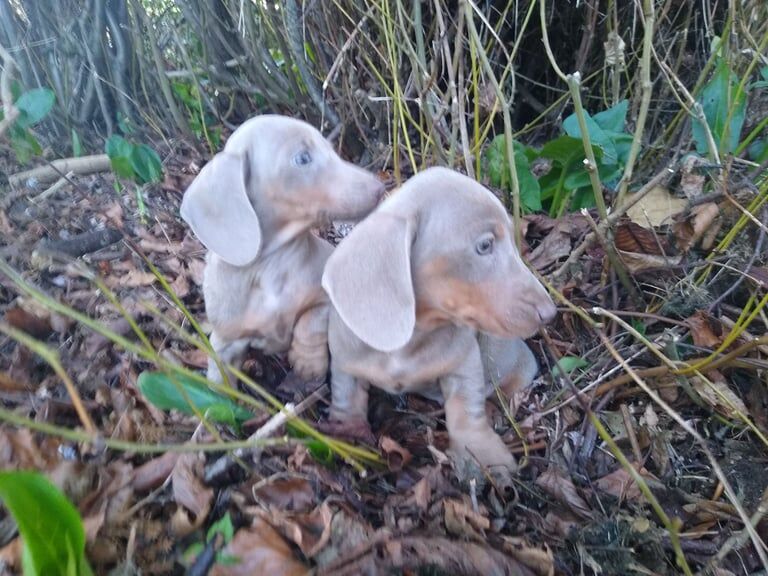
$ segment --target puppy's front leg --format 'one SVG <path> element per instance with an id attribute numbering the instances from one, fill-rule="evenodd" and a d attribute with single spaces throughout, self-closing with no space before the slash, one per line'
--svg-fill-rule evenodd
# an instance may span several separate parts
<path id="1" fill-rule="evenodd" d="M 211 345 L 223 366 L 229 364 L 239 369 L 244 361 L 249 345 L 249 339 L 240 339 L 232 341 L 223 340 L 214 330 L 209 339 Z M 225 379 L 213 358 L 209 358 L 208 362 L 207 377 L 211 381 L 219 383 L 223 383 Z M 235 384 L 235 379 L 228 374 L 228 379 L 233 387 Z"/>
<path id="2" fill-rule="evenodd" d="M 295 325 L 291 344 L 288 355 L 288 359 L 295 373 L 302 379 L 309 380 L 324 379 L 327 373 L 329 363 L 328 340 L 328 328 L 329 308 L 327 304 L 320 304 L 304 312 L 298 319 Z"/>
<path id="3" fill-rule="evenodd" d="M 474 346 L 462 365 L 453 373 L 440 380 L 441 389 L 444 396 L 447 426 L 452 449 L 458 461 L 460 475 L 464 472 L 466 464 L 474 460 L 488 469 L 498 480 L 507 480 L 510 472 L 516 469 L 515 459 L 488 422 L 485 410 L 485 388 L 483 376 L 483 367 L 478 346 Z"/>
<path id="4" fill-rule="evenodd" d="M 324 431 L 330 434 L 348 437 L 372 444 L 376 444 L 376 439 L 371 430 L 367 417 L 369 382 L 356 378 L 342 370 L 336 359 L 331 357 L 331 394 L 332 398 L 328 421 L 322 426 Z"/>

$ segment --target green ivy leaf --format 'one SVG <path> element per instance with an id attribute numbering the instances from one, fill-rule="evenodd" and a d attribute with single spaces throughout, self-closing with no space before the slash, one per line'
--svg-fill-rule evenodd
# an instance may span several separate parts
<path id="1" fill-rule="evenodd" d="M 706 121 L 718 148 L 731 154 L 738 147 L 741 131 L 744 123 L 746 110 L 746 92 L 738 92 L 738 79 L 730 70 L 726 61 L 721 59 L 711 79 L 703 89 L 698 99 L 702 107 Z M 692 134 L 699 153 L 704 155 L 708 150 L 706 129 L 698 119 L 694 119 L 692 123 Z M 721 141 L 727 132 L 727 141 L 721 146 Z M 729 116 L 729 109 L 732 109 L 727 127 L 726 122 Z"/>
<path id="2" fill-rule="evenodd" d="M 131 160 L 131 154 L 133 149 L 133 145 L 120 135 L 114 134 L 107 139 L 105 146 L 105 151 L 110 159 L 112 170 L 119 176 L 131 179 L 135 179 L 135 172 Z"/>
<path id="3" fill-rule="evenodd" d="M 223 423 L 237 428 L 244 422 L 253 417 L 253 413 L 227 397 L 211 390 L 204 385 L 186 376 L 179 374 L 170 375 L 162 372 L 144 372 L 139 375 L 137 383 L 142 394 L 155 406 L 163 410 L 175 409 L 186 414 L 194 414 L 193 406 L 198 411 L 206 414 L 211 421 Z M 188 403 L 185 394 L 189 399 Z"/>
<path id="4" fill-rule="evenodd" d="M 584 151 L 583 144 L 580 138 L 576 138 L 565 135 L 548 142 L 543 146 L 540 152 L 540 156 L 551 160 L 561 166 L 567 166 L 575 160 L 580 160 L 584 158 Z"/>
<path id="5" fill-rule="evenodd" d="M 28 130 L 21 127 L 15 122 L 9 129 L 9 134 L 12 147 L 19 163 L 26 164 L 30 160 L 32 156 L 36 156 L 42 154 L 42 148 L 32 133 Z"/>
<path id="6" fill-rule="evenodd" d="M 602 149 L 605 163 L 610 163 L 614 164 L 618 162 L 618 154 L 612 136 L 608 133 L 585 111 L 585 121 L 592 146 L 597 146 Z M 563 121 L 563 127 L 566 133 L 571 137 L 575 139 L 581 139 L 582 134 L 576 115 L 572 114 Z"/>
<path id="7" fill-rule="evenodd" d="M 85 536 L 80 516 L 77 510 L 58 489 L 39 473 L 22 471 L 0 472 L 0 497 L 16 521 L 23 543 L 22 562 L 25 576 L 69 575 L 90 576 L 92 572 L 85 558 Z"/>
<path id="8" fill-rule="evenodd" d="M 48 88 L 38 88 L 23 93 L 14 104 L 20 112 L 20 114 L 15 123 L 22 128 L 28 128 L 36 124 L 45 118 L 49 113 L 55 101 L 55 95 L 53 91 Z"/>
<path id="9" fill-rule="evenodd" d="M 234 527 L 229 513 L 227 512 L 217 521 L 212 524 L 208 530 L 206 540 L 211 541 L 216 534 L 221 534 L 225 544 L 230 543 L 234 535 Z"/>
<path id="10" fill-rule="evenodd" d="M 628 109 L 629 101 L 625 98 L 609 109 L 602 111 L 592 117 L 601 129 L 608 133 L 619 134 L 624 133 L 625 127 L 625 121 Z"/>
<path id="11" fill-rule="evenodd" d="M 541 190 L 538 181 L 531 172 L 529 156 L 533 150 L 515 142 L 514 147 L 515 151 L 514 158 L 519 183 L 521 204 L 526 211 L 533 212 L 541 210 Z M 506 143 L 504 135 L 497 135 L 485 150 L 486 167 L 491 185 L 495 187 L 511 191 L 511 173 L 509 169 L 506 151 Z"/>
<path id="12" fill-rule="evenodd" d="M 143 184 L 160 181 L 162 178 L 162 164 L 159 155 L 150 147 L 144 144 L 134 146 L 131 152 L 130 157 L 131 166 L 136 176 L 136 180 L 139 184 Z"/>
<path id="13" fill-rule="evenodd" d="M 553 377 L 559 376 L 563 373 L 569 374 L 578 369 L 586 367 L 590 364 L 585 360 L 583 358 L 570 356 L 563 356 L 551 370 Z"/>

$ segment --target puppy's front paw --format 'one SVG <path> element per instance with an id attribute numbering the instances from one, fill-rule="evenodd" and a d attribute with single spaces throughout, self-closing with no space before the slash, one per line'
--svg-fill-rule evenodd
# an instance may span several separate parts
<path id="1" fill-rule="evenodd" d="M 376 446 L 377 440 L 371 429 L 367 419 L 363 417 L 348 417 L 341 419 L 335 418 L 331 415 L 328 420 L 318 423 L 317 427 L 322 433 L 333 436 L 355 441 L 359 441 L 369 445 Z"/>
<path id="2" fill-rule="evenodd" d="M 489 426 L 487 430 L 466 433 L 460 438 L 451 438 L 451 452 L 454 459 L 459 480 L 463 482 L 473 477 L 480 479 L 486 471 L 492 478 L 497 489 L 505 493 L 512 485 L 512 475 L 517 469 L 517 464 L 515 459 L 501 439 Z"/>

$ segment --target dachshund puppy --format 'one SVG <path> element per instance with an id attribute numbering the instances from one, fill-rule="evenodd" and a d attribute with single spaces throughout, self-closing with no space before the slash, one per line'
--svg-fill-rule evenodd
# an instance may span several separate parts
<path id="1" fill-rule="evenodd" d="M 222 362 L 240 367 L 250 344 L 271 355 L 286 352 L 297 376 L 307 379 L 325 377 L 328 366 L 327 331 L 329 304 L 320 284 L 324 265 L 332 250 L 331 245 L 312 234 L 311 229 L 330 220 L 360 219 L 374 209 L 384 192 L 384 186 L 370 173 L 342 160 L 316 129 L 302 121 L 275 115 L 261 115 L 248 120 L 231 135 L 224 149 L 205 166 L 185 193 L 181 206 L 181 215 L 208 250 L 203 289 L 207 316 L 214 329 L 209 340 Z M 208 379 L 222 382 L 223 376 L 212 358 L 208 367 Z"/>
<path id="2" fill-rule="evenodd" d="M 507 394 L 529 384 L 537 370 L 535 358 L 521 338 L 529 337 L 556 315 L 556 308 L 545 289 L 525 266 L 514 243 L 513 224 L 501 203 L 491 192 L 470 178 L 445 168 L 430 168 L 411 178 L 345 238 L 327 262 L 322 281 L 333 305 L 329 325 L 332 383 L 332 402 L 328 427 L 339 425 L 338 430 L 366 427 L 369 384 L 392 393 L 417 392 L 433 398 L 439 391 L 443 398 L 452 451 L 460 462 L 475 461 L 503 478 L 516 468 L 515 460 L 487 420 L 484 401 L 496 382 Z"/>

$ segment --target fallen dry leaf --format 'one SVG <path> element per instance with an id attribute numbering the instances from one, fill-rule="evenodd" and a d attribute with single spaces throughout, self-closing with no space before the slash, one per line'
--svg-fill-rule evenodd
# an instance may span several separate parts
<path id="1" fill-rule="evenodd" d="M 38 316 L 19 306 L 15 305 L 6 311 L 4 317 L 5 322 L 18 329 L 37 339 L 44 339 L 53 331 L 50 320 L 50 315 Z"/>
<path id="2" fill-rule="evenodd" d="M 105 284 L 111 289 L 128 288 L 132 288 L 152 285 L 157 279 L 155 275 L 151 272 L 144 272 L 134 268 L 124 275 L 120 276 L 114 275 L 110 276 L 105 280 Z"/>
<path id="3" fill-rule="evenodd" d="M 164 454 L 150 460 L 138 467 L 133 472 L 133 485 L 135 490 L 139 492 L 143 492 L 155 489 L 164 483 L 170 476 L 180 456 L 179 452 L 167 452 Z"/>
<path id="4" fill-rule="evenodd" d="M 323 502 L 320 506 L 316 507 L 312 512 L 304 514 L 287 514 L 280 510 L 268 511 L 258 508 L 251 508 L 255 515 L 265 519 L 287 539 L 297 545 L 306 558 L 311 558 L 318 554 L 327 544 L 331 536 L 331 528 L 333 513 L 327 503 Z"/>
<path id="5" fill-rule="evenodd" d="M 701 242 L 701 248 L 706 251 L 710 250 L 721 227 L 720 210 L 716 203 L 705 203 L 694 207 L 689 214 L 683 219 L 675 222 L 672 228 L 678 250 L 686 252 Z"/>
<path id="6" fill-rule="evenodd" d="M 562 472 L 553 466 L 551 466 L 536 479 L 535 483 L 544 490 L 551 496 L 564 503 L 573 511 L 583 517 L 588 518 L 592 518 L 592 513 L 588 505 L 578 493 L 576 487 L 570 479 L 564 476 Z"/>
<path id="7" fill-rule="evenodd" d="M 270 526 L 265 520 L 257 518 L 249 528 L 242 528 L 238 530 L 233 539 L 223 550 L 224 554 L 238 559 L 238 562 L 230 565 L 216 564 L 210 572 L 210 576 L 250 576 L 257 575 L 280 576 L 297 576 L 307 574 L 309 569 L 295 558 L 291 548 L 275 529 Z"/>
<path id="8" fill-rule="evenodd" d="M 672 224 L 672 217 L 677 214 L 683 211 L 687 205 L 687 201 L 684 199 L 673 197 L 666 188 L 660 186 L 656 186 L 634 205 L 627 210 L 627 216 L 635 223 L 646 228 Z M 627 203 L 633 199 L 632 195 L 626 198 Z"/>
<path id="9" fill-rule="evenodd" d="M 171 473 L 174 501 L 193 515 L 191 526 L 195 528 L 203 524 L 209 512 L 213 497 L 213 490 L 203 484 L 202 477 L 203 477 L 204 457 L 193 452 L 180 455 Z"/>
<path id="10" fill-rule="evenodd" d="M 646 228 L 628 220 L 619 225 L 616 230 L 614 237 L 614 242 L 617 249 L 624 252 L 628 252 L 653 255 L 663 255 L 669 253 L 666 247 L 667 242 L 666 235 L 652 229 Z"/>
<path id="11" fill-rule="evenodd" d="M 446 529 L 451 534 L 465 538 L 478 540 L 482 540 L 481 532 L 490 529 L 490 522 L 488 518 L 482 514 L 473 510 L 471 504 L 465 501 L 454 499 L 447 499 L 443 502 L 444 510 L 444 518 Z"/>
<path id="12" fill-rule="evenodd" d="M 645 270 L 669 268 L 679 265 L 682 260 L 680 255 L 672 257 L 621 251 L 622 250 L 616 250 L 622 261 L 630 272 L 637 273 Z"/>
<path id="13" fill-rule="evenodd" d="M 714 318 L 704 310 L 698 310 L 693 315 L 686 319 L 686 324 L 690 327 L 692 337 L 695 345 L 706 348 L 716 348 L 722 343 L 724 334 L 722 326 L 719 321 Z"/>
<path id="14" fill-rule="evenodd" d="M 718 370 L 710 370 L 705 375 L 709 380 L 709 384 L 700 378 L 696 377 L 691 378 L 693 387 L 704 401 L 719 413 L 730 419 L 738 418 L 738 415 L 750 415 L 746 406 L 739 396 L 735 394 L 727 384 L 725 377 Z"/>
<path id="15" fill-rule="evenodd" d="M 396 471 L 400 470 L 404 467 L 411 461 L 412 457 L 411 453 L 390 437 L 385 435 L 382 435 L 379 440 L 379 447 L 385 454 L 390 471 Z"/>
<path id="16" fill-rule="evenodd" d="M 600 490 L 615 497 L 620 500 L 628 500 L 635 501 L 641 499 L 642 493 L 629 472 L 625 468 L 621 467 L 597 480 L 595 484 Z M 633 467 L 638 471 L 641 477 L 653 478 L 653 475 L 637 463 L 632 463 Z"/>
<path id="17" fill-rule="evenodd" d="M 294 512 L 302 512 L 310 510 L 314 505 L 316 501 L 315 493 L 310 483 L 307 479 L 299 477 L 291 477 L 287 478 L 280 478 L 259 486 L 255 486 L 252 490 L 253 497 L 256 502 L 268 509 L 275 509 Z"/>
<path id="18" fill-rule="evenodd" d="M 541 546 L 535 546 L 523 538 L 507 536 L 503 536 L 502 542 L 505 551 L 517 560 L 532 570 L 538 576 L 553 576 L 555 572 L 554 569 L 554 557 L 551 549 L 545 544 Z"/>

